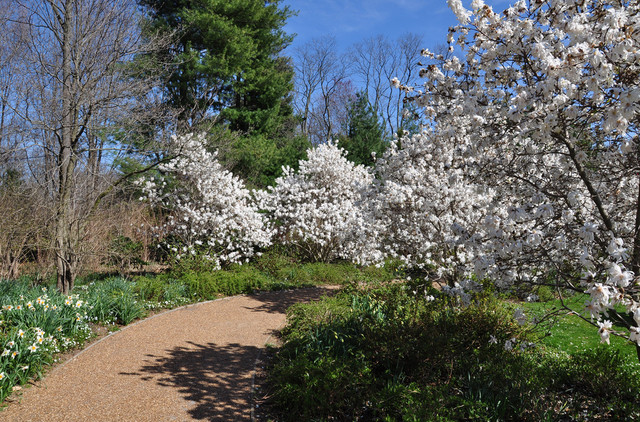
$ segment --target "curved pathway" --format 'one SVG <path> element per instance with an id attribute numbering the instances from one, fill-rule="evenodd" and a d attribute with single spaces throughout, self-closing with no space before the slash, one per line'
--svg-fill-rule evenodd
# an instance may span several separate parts
<path id="1" fill-rule="evenodd" d="M 247 296 L 237 296 L 187 306 L 162 313 L 127 327 L 95 343 L 63 364 L 57 367 L 35 386 L 24 390 L 21 398 L 0 412 L 0 421 L 136 421 L 233 421 L 250 419 L 252 376 L 256 360 L 273 333 L 285 324 L 285 310 L 293 303 L 317 299 L 331 291 L 328 287 L 292 291 L 270 292 Z"/>

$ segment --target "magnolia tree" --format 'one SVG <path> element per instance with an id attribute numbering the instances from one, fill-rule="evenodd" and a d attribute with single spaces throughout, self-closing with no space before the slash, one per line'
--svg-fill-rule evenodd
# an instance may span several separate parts
<path id="1" fill-rule="evenodd" d="M 608 342 L 610 333 L 623 334 L 640 345 L 640 290 L 637 275 L 640 269 L 640 154 L 638 137 L 640 97 L 640 7 L 636 1 L 520 1 L 499 15 L 481 1 L 473 0 L 471 11 L 465 9 L 459 0 L 448 0 L 461 25 L 449 31 L 450 52 L 461 52 L 446 59 L 423 51 L 433 61 L 421 72 L 427 81 L 414 98 L 431 121 L 434 133 L 456 139 L 455 155 L 466 162 L 465 181 L 495 190 L 489 204 L 481 204 L 484 213 L 482 234 L 469 236 L 464 245 L 470 254 L 475 272 L 506 286 L 525 282 L 546 283 L 592 295 L 586 309 L 597 324 L 603 341 Z M 631 317 L 625 318 L 614 310 L 615 305 L 622 305 Z M 627 328 L 613 331 L 612 320 Z"/>
<path id="2" fill-rule="evenodd" d="M 262 193 L 261 204 L 275 223 L 276 236 L 282 243 L 295 245 L 310 259 L 327 262 L 337 258 L 351 259 L 357 261 L 363 256 L 368 256 L 366 250 L 374 253 L 371 219 L 366 216 L 360 204 L 362 193 L 372 181 L 372 175 L 361 165 L 356 166 L 345 158 L 345 151 L 329 141 L 307 151 L 308 159 L 299 161 L 299 170 L 296 172 L 287 167 L 283 168 L 283 176 L 277 179 L 275 186 Z"/>
<path id="3" fill-rule="evenodd" d="M 493 190 L 483 185 L 475 184 L 465 176 L 471 164 L 466 158 L 457 154 L 458 142 L 455 136 L 443 136 L 430 130 L 425 130 L 421 133 L 405 137 L 390 145 L 385 154 L 376 163 L 377 178 L 366 202 L 369 214 L 381 224 L 377 227 L 380 240 L 380 255 L 399 258 L 412 267 L 432 267 L 451 281 L 470 275 L 473 250 L 468 249 L 466 245 L 471 237 L 475 237 L 482 233 L 483 213 L 494 197 Z"/>
<path id="4" fill-rule="evenodd" d="M 140 182 L 146 198 L 153 203 L 162 205 L 171 212 L 166 231 L 180 241 L 169 246 L 178 259 L 188 256 L 197 256 L 209 260 L 218 268 L 222 262 L 241 262 L 253 256 L 255 249 L 269 246 L 271 239 L 271 233 L 253 201 L 249 191 L 240 179 L 222 167 L 215 154 L 206 150 L 204 135 L 189 135 L 174 137 L 170 148 L 176 157 L 167 163 L 157 167 L 163 176 L 145 179 Z"/>

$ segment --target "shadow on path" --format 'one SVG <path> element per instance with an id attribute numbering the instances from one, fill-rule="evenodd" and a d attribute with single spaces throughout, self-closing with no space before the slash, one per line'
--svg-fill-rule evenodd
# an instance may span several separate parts
<path id="1" fill-rule="evenodd" d="M 148 355 L 149 361 L 136 373 L 121 373 L 125 375 L 138 376 L 147 381 L 156 381 L 159 385 L 173 388 L 180 392 L 186 400 L 192 401 L 195 406 L 187 412 L 196 420 L 227 421 L 249 418 L 250 410 L 247 404 L 250 400 L 250 393 L 238 394 L 243 391 L 249 391 L 251 386 L 251 371 L 247 372 L 247 368 L 253 368 L 253 364 L 260 351 L 257 347 L 232 344 L 221 346 L 212 343 L 200 344 L 189 342 L 190 347 L 178 347 L 166 352 L 167 356 Z"/>
<path id="2" fill-rule="evenodd" d="M 148 355 L 144 363 L 137 372 L 123 372 L 119 374 L 138 377 L 143 380 L 178 391 L 183 398 L 189 402 L 187 411 L 193 419 L 213 421 L 232 421 L 250 418 L 252 376 L 256 360 L 260 355 L 263 348 L 236 343 L 219 345 L 211 342 L 201 344 L 190 341 L 185 345 L 166 350 L 161 356 Z M 322 296 L 334 294 L 337 288 L 320 288 L 267 292 L 248 296 L 251 300 L 256 302 L 254 306 L 243 306 L 248 312 L 253 313 L 285 314 L 288 308 L 296 303 L 320 299 Z M 274 327 L 267 332 L 272 335 L 279 327 Z M 249 319 L 261 317 L 253 314 Z"/>
<path id="3" fill-rule="evenodd" d="M 338 292 L 338 287 L 330 287 L 305 288 L 286 292 L 280 291 L 265 292 L 249 296 L 253 299 L 261 303 L 261 305 L 253 307 L 244 307 L 253 312 L 261 312 L 285 314 L 288 308 L 295 304 L 303 302 L 318 300 L 324 296 L 329 296 Z"/>

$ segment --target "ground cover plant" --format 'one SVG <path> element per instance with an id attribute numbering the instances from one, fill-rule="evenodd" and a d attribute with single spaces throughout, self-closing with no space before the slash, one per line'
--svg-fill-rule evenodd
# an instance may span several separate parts
<path id="1" fill-rule="evenodd" d="M 171 271 L 158 275 L 154 274 L 138 276 L 131 278 L 136 284 L 136 289 L 142 300 L 161 301 L 178 294 L 193 301 L 214 299 L 223 296 L 239 294 L 246 294 L 261 290 L 276 290 L 309 287 L 326 284 L 337 285 L 353 282 L 367 283 L 389 281 L 403 274 L 397 262 L 389 261 L 387 265 L 361 267 L 347 261 L 335 261 L 331 263 L 309 261 L 305 259 L 293 249 L 282 245 L 275 245 L 254 258 L 247 265 L 231 264 L 222 269 L 213 270 L 209 262 L 201 260 L 198 256 L 182 258 L 176 261 Z"/>
<path id="2" fill-rule="evenodd" d="M 283 333 L 283 344 L 271 364 L 267 395 L 271 396 L 271 417 L 277 420 L 420 420 L 428 421 L 479 420 L 625 420 L 640 416 L 640 404 L 637 400 L 640 370 L 638 364 L 625 358 L 617 348 L 591 347 L 569 353 L 538 342 L 540 337 L 526 325 L 521 325 L 513 317 L 514 305 L 488 296 L 478 298 L 466 307 L 460 307 L 452 297 L 412 286 L 397 284 L 376 289 L 346 291 L 336 297 L 312 304 L 296 305 L 290 310 L 288 324 Z"/>

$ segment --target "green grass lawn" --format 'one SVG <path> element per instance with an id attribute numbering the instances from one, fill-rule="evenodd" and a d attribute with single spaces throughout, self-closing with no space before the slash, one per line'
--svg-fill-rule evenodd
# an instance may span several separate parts
<path id="1" fill-rule="evenodd" d="M 585 294 L 577 294 L 564 300 L 564 304 L 574 311 L 574 313 L 564 309 L 561 301 L 557 299 L 545 302 L 524 302 L 517 305 L 524 310 L 528 317 L 534 317 L 541 319 L 545 314 L 558 313 L 547 323 L 543 323 L 536 329 L 543 336 L 542 343 L 548 346 L 570 353 L 580 352 L 598 347 L 601 343 L 597 327 L 586 321 L 575 313 L 579 313 L 589 319 L 589 314 L 584 312 L 584 302 L 590 298 Z M 639 366 L 635 345 L 624 338 L 612 335 L 610 339 L 610 347 L 619 350 L 624 359 L 630 364 Z M 622 326 L 614 324 L 614 327 L 623 331 Z"/>

